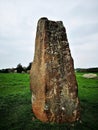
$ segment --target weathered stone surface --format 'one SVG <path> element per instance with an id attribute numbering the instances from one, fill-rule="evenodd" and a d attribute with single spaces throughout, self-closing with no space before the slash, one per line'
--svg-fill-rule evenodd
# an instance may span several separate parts
<path id="1" fill-rule="evenodd" d="M 38 22 L 36 35 L 35 48 L 35 54 L 33 63 L 31 68 L 30 75 L 30 82 L 32 94 L 32 105 L 33 111 L 38 119 L 39 119 L 44 122 L 55 122 L 59 123 L 66 122 L 73 122 L 77 120 L 79 120 L 80 114 L 79 107 L 78 92 L 77 83 L 74 71 L 73 59 L 72 59 L 71 55 L 67 38 L 66 31 L 64 27 L 62 22 L 60 21 L 54 22 L 56 21 L 50 21 L 46 18 L 41 18 Z"/>

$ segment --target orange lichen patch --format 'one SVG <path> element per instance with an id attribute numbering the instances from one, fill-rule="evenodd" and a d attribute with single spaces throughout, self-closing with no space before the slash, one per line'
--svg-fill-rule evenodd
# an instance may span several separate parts
<path id="1" fill-rule="evenodd" d="M 42 102 L 37 100 L 37 102 L 36 102 L 32 105 L 33 111 L 38 119 L 39 119 L 44 122 L 47 122 L 48 120 L 47 116 L 44 110 L 44 107 Z"/>

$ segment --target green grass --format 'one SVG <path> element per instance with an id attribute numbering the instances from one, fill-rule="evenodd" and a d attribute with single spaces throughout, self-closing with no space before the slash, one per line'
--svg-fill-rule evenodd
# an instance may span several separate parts
<path id="1" fill-rule="evenodd" d="M 31 95 L 29 81 L 29 75 L 27 74 L 11 74 L 13 73 L 7 74 L 2 74 L 1 72 L 0 77 L 0 130 L 97 130 L 98 128 L 98 79 L 86 79 L 82 77 L 82 73 L 76 73 L 79 89 L 79 95 L 81 107 L 81 117 L 82 123 L 77 122 L 74 127 L 70 126 L 70 125 L 65 123 L 63 124 L 55 124 L 43 123 L 35 118 L 34 114 L 32 113 L 31 104 Z"/>
<path id="2" fill-rule="evenodd" d="M 98 103 L 97 99 L 98 101 L 98 79 L 87 79 L 82 77 L 83 73 L 77 73 L 77 76 L 76 74 L 79 88 L 79 95 L 82 100 L 86 100 L 90 102 L 94 102 Z"/>

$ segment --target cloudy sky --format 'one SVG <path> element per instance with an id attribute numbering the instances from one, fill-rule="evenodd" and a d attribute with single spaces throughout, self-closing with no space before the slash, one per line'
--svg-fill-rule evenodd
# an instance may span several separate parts
<path id="1" fill-rule="evenodd" d="M 34 53 L 35 39 L 37 22 L 39 18 L 44 17 L 46 17 L 51 20 L 63 21 L 63 23 L 66 28 L 70 47 L 72 56 L 74 60 L 74 62 L 75 68 L 84 67 L 88 68 L 89 67 L 98 67 L 98 0 L 0 0 L 0 69 L 5 68 L 12 67 L 16 67 L 20 62 L 23 66 L 27 66 L 32 60 L 33 62 Z"/>

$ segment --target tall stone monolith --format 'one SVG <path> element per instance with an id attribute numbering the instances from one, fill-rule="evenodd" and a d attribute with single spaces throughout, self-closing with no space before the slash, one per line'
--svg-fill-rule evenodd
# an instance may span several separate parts
<path id="1" fill-rule="evenodd" d="M 44 122 L 55 122 L 59 123 L 68 122 L 74 122 L 80 118 L 79 104 L 78 93 L 78 88 L 74 70 L 73 60 L 70 52 L 69 45 L 65 28 L 62 22 L 60 21 L 54 22 L 56 21 L 51 21 L 46 18 L 41 18 L 38 22 L 36 35 L 35 46 L 35 54 L 33 63 L 31 68 L 30 77 L 30 82 L 32 94 L 32 108 L 34 113 L 37 118 Z"/>

